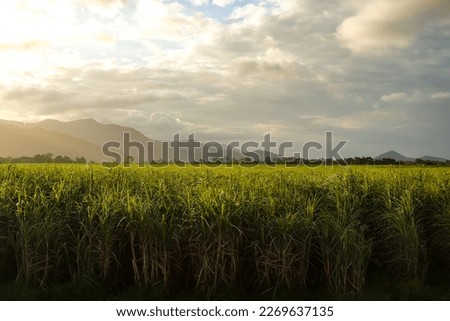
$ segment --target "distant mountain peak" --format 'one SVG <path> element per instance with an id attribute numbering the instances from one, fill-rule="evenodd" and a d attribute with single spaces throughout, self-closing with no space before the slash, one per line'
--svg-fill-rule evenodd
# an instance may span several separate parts
<path id="1" fill-rule="evenodd" d="M 403 155 L 394 150 L 390 150 L 390 151 L 384 153 L 374 158 L 378 160 L 385 159 L 393 159 L 397 161 L 409 162 L 413 162 L 417 160 L 415 158 L 411 158 Z M 448 161 L 448 160 L 444 158 L 432 156 L 424 156 L 417 159 L 419 159 L 426 161 L 440 162 L 444 163 Z"/>
<path id="2" fill-rule="evenodd" d="M 391 155 L 394 156 L 405 157 L 407 157 L 394 150 L 389 150 L 391 151 L 388 151 L 376 157 L 377 158 L 381 156 Z"/>
<path id="3" fill-rule="evenodd" d="M 381 160 L 382 159 L 393 159 L 397 161 L 411 162 L 415 160 L 414 158 L 407 157 L 401 154 L 394 150 L 389 150 L 391 151 L 386 152 L 375 157 L 375 159 Z"/>
<path id="4" fill-rule="evenodd" d="M 421 159 L 425 161 L 439 162 L 444 163 L 448 161 L 447 159 L 439 157 L 431 156 L 424 156 L 419 159 Z"/>
<path id="5" fill-rule="evenodd" d="M 86 119 L 82 119 L 73 121 L 74 122 L 84 123 L 91 124 L 103 124 L 99 122 L 93 118 L 84 118 Z"/>
<path id="6" fill-rule="evenodd" d="M 46 119 L 39 122 L 37 122 L 43 124 L 48 123 L 57 123 L 68 124 L 72 123 L 85 124 L 100 124 L 99 122 L 92 118 L 83 118 L 85 119 L 80 119 L 68 121 L 61 121 L 54 119 Z"/>

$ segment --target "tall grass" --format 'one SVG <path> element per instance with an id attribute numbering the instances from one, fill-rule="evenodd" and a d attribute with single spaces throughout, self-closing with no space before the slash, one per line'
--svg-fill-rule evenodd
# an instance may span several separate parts
<path id="1" fill-rule="evenodd" d="M 426 231 L 431 254 L 439 259 L 439 264 L 442 264 L 444 269 L 448 269 L 450 266 L 450 177 L 446 176 L 441 176 L 435 175 L 434 180 L 428 180 L 423 186 L 423 192 L 426 196 L 423 202 L 423 211 L 427 217 Z"/>
<path id="2" fill-rule="evenodd" d="M 377 214 L 377 230 L 381 237 L 379 241 L 384 252 L 384 262 L 389 265 L 392 271 L 402 277 L 416 280 L 422 279 L 426 276 L 427 262 L 427 252 L 422 213 L 420 209 L 421 205 L 420 195 L 417 193 L 416 182 L 412 177 L 404 176 L 386 177 L 383 182 L 384 188 L 380 194 L 380 207 Z"/>
<path id="3" fill-rule="evenodd" d="M 354 173 L 343 176 L 343 175 L 332 176 L 333 180 L 327 183 L 328 186 L 333 186 L 330 191 L 327 198 L 328 206 L 325 207 L 319 218 L 318 233 L 320 239 L 319 244 L 321 259 L 329 287 L 332 291 L 341 294 L 357 294 L 361 291 L 365 281 L 365 275 L 372 249 L 372 241 L 366 234 L 366 228 L 361 222 L 364 198 L 352 184 Z"/>
<path id="4" fill-rule="evenodd" d="M 62 284 L 82 283 L 114 291 L 125 291 L 128 287 L 161 288 L 168 295 L 186 291 L 212 298 L 225 289 L 239 289 L 242 293 L 261 294 L 289 289 L 300 293 L 312 287 L 324 287 L 327 292 L 340 296 L 358 296 L 364 289 L 369 269 L 380 269 L 409 280 L 426 280 L 429 265 L 450 264 L 450 173 L 447 169 L 390 168 L 240 168 L 210 167 L 190 168 L 121 168 L 109 169 L 98 166 L 61 166 L 53 165 L 15 166 L 0 166 L 0 283 L 18 282 L 47 289 Z"/>
<path id="5" fill-rule="evenodd" d="M 253 260 L 257 287 L 266 288 L 285 286 L 289 287 L 302 288 L 306 286 L 311 254 L 312 240 L 315 230 L 315 222 L 320 200 L 318 196 L 308 190 L 314 187 L 303 180 L 289 175 L 278 177 L 279 187 L 275 190 L 267 189 L 269 181 L 254 190 L 256 194 L 250 199 L 247 220 L 247 234 L 251 238 L 249 245 L 252 250 Z M 256 211 L 254 204 L 257 204 Z M 258 202 L 258 194 L 260 199 Z"/>

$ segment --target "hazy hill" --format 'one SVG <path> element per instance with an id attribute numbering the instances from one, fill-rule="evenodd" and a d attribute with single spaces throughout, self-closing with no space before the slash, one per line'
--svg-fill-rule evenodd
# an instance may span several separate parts
<path id="1" fill-rule="evenodd" d="M 124 161 L 123 142 L 124 133 L 129 133 L 131 142 L 140 142 L 144 148 L 144 162 L 149 161 L 148 141 L 153 143 L 153 160 L 159 161 L 163 158 L 161 148 L 163 142 L 150 139 L 141 132 L 130 127 L 126 127 L 113 124 L 103 124 L 91 119 L 84 119 L 67 122 L 62 122 L 55 120 L 46 120 L 35 123 L 26 123 L 4 120 L 0 120 L 0 134 L 5 138 L 0 141 L 0 157 L 17 157 L 51 153 L 55 155 L 68 156 L 72 158 L 84 157 L 89 161 L 113 161 L 113 158 L 103 155 L 102 147 L 105 143 L 113 141 L 121 144 L 120 148 L 110 148 L 109 150 L 120 154 L 121 160 Z M 387 158 L 405 162 L 415 162 L 414 158 L 407 157 L 395 151 L 391 150 L 376 157 L 375 159 L 382 159 Z M 279 157 L 273 153 L 269 154 L 261 150 L 250 150 L 258 155 L 256 160 L 262 161 L 269 157 L 274 160 Z M 420 158 L 426 161 L 445 162 L 446 159 L 430 156 Z M 182 147 L 180 155 L 181 161 L 187 161 L 187 150 Z M 136 148 L 131 148 L 131 153 L 136 163 L 139 159 Z M 240 160 L 245 157 L 235 148 L 234 159 Z M 195 160 L 199 161 L 202 157 L 201 149 L 196 149 Z M 173 153 L 171 152 L 166 160 L 173 160 Z M 180 139 L 185 140 L 186 136 Z"/>
<path id="2" fill-rule="evenodd" d="M 113 124 L 103 124 L 98 122 L 93 119 L 85 119 L 66 122 L 62 122 L 48 119 L 40 122 L 27 124 L 26 127 L 41 128 L 61 133 L 80 139 L 84 140 L 98 146 L 102 146 L 105 142 L 114 141 L 122 142 L 123 138 L 123 133 L 126 132 L 130 133 L 130 136 L 133 141 L 138 141 L 144 143 L 151 140 L 140 132 L 130 127 L 125 127 Z"/>
<path id="3" fill-rule="evenodd" d="M 96 161 L 112 161 L 115 159 L 102 154 L 102 146 L 108 142 L 120 142 L 121 148 L 110 147 L 109 150 L 120 154 L 121 160 L 124 160 L 123 142 L 124 138 L 124 133 L 130 133 L 130 142 L 140 142 L 144 148 L 143 158 L 145 162 L 152 160 L 149 156 L 148 142 L 153 142 L 153 160 L 158 161 L 163 160 L 162 149 L 162 142 L 150 139 L 140 132 L 130 127 L 126 127 L 113 124 L 103 124 L 91 119 L 86 119 L 64 122 L 49 119 L 35 123 L 25 123 L 4 120 L 0 120 L 0 125 L 5 127 L 5 132 L 11 132 L 4 137 L 15 136 L 8 144 L 4 146 L 0 145 L 1 150 L 0 155 L 4 157 L 11 156 L 33 156 L 39 153 L 51 153 L 55 155 L 63 154 L 69 156 L 76 154 L 77 157 L 84 156 L 86 159 Z M 138 149 L 134 147 L 129 149 L 135 162 L 139 161 Z M 186 148 L 180 149 L 180 158 L 183 162 L 188 160 Z M 196 149 L 195 160 L 199 160 L 203 157 L 200 149 Z M 174 157 L 171 151 L 165 160 L 173 160 Z M 238 152 L 235 152 L 235 159 L 243 158 Z M 42 144 L 41 140 L 52 141 L 52 143 Z M 42 134 L 34 134 L 36 133 L 45 133 L 45 139 L 41 138 Z M 86 145 L 86 150 L 83 149 L 81 142 Z M 187 137 L 181 137 L 182 141 Z M 71 138 L 73 142 L 68 140 L 67 138 Z"/>
<path id="4" fill-rule="evenodd" d="M 440 162 L 447 162 L 447 159 L 442 158 L 440 157 L 428 156 L 424 156 L 419 159 L 421 159 L 425 161 Z"/>
<path id="5" fill-rule="evenodd" d="M 24 123 L 22 122 L 13 121 L 5 120 L 0 119 L 0 124 L 13 125 L 20 126 L 24 126 Z"/>
<path id="6" fill-rule="evenodd" d="M 89 160 L 98 161 L 102 160 L 101 150 L 95 145 L 85 141 L 60 133 L 39 128 L 29 128 L 21 126 L 14 122 L 0 122 L 0 134 L 2 138 L 0 141 L 0 157 L 10 157 L 33 156 L 39 154 L 53 153 L 55 155 L 67 156 L 74 158 L 82 156 Z"/>
<path id="7" fill-rule="evenodd" d="M 415 158 L 411 158 L 403 155 L 393 150 L 391 150 L 376 157 L 374 158 L 378 160 L 387 159 L 393 159 L 397 161 L 410 162 L 415 162 L 416 160 Z M 425 156 L 418 158 L 425 161 L 439 162 L 445 163 L 448 160 L 443 158 L 432 156 Z"/>
<path id="8" fill-rule="evenodd" d="M 139 131 L 133 128 L 121 126 L 114 124 L 103 124 L 98 122 L 93 119 L 84 119 L 66 122 L 62 122 L 55 120 L 46 120 L 39 122 L 24 125 L 28 128 L 41 128 L 58 132 L 80 139 L 87 141 L 98 146 L 100 150 L 105 143 L 110 141 L 123 142 L 123 133 L 130 133 L 130 140 L 133 142 L 139 142 L 145 147 L 144 156 L 144 161 L 149 161 L 147 145 L 148 142 L 153 142 L 154 151 L 153 156 L 155 161 L 159 161 L 163 158 L 162 153 L 161 141 L 154 140 L 149 138 Z M 180 149 L 180 160 L 184 161 L 188 160 L 186 148 Z M 202 153 L 200 149 L 196 149 L 194 158 L 198 161 L 202 158 Z M 131 148 L 131 155 L 137 163 L 138 155 L 136 148 Z M 235 160 L 244 158 L 239 152 L 235 150 L 234 155 Z M 123 160 L 123 148 L 118 149 L 112 148 L 110 150 L 119 152 Z M 168 160 L 172 160 L 175 158 L 171 150 L 168 156 Z M 104 156 L 103 160 L 111 160 L 113 159 Z M 180 137 L 181 141 L 187 139 L 187 137 Z M 261 154 L 261 150 L 256 153 Z"/>
<path id="9" fill-rule="evenodd" d="M 130 133 L 130 141 L 141 143 L 145 148 L 143 156 L 144 156 L 144 161 L 148 161 L 147 142 L 154 142 L 154 160 L 161 160 L 161 142 L 150 139 L 140 132 L 130 127 L 126 127 L 113 124 L 103 124 L 98 122 L 93 119 L 86 119 L 64 122 L 49 119 L 40 122 L 27 124 L 26 128 L 40 128 L 54 131 L 86 141 L 97 146 L 97 149 L 102 153 L 102 146 L 108 142 L 118 142 L 122 145 L 120 149 L 110 148 L 110 150 L 119 153 L 123 161 L 124 157 L 123 146 L 124 133 Z M 137 148 L 130 148 L 131 155 L 137 162 L 139 158 Z M 103 156 L 101 160 L 112 161 L 113 159 L 109 157 Z"/>
<path id="10" fill-rule="evenodd" d="M 393 150 L 386 152 L 374 158 L 378 160 L 387 159 L 393 159 L 397 161 L 409 162 L 413 162 L 416 160 L 413 158 L 407 157 Z"/>

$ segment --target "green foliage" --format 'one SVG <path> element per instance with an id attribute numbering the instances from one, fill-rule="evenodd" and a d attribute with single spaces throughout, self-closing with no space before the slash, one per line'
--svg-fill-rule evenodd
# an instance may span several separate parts
<path id="1" fill-rule="evenodd" d="M 43 288 L 63 288 L 67 283 L 115 292 L 133 288 L 148 288 L 161 289 L 169 296 L 185 291 L 210 298 L 227 289 L 236 289 L 253 295 L 286 290 L 300 292 L 323 286 L 331 295 L 357 297 L 363 292 L 369 269 L 383 271 L 418 284 L 427 279 L 429 265 L 450 266 L 450 173 L 446 168 L 330 167 L 323 168 L 245 167 L 153 167 L 107 168 L 98 166 L 48 165 L 0 165 L 0 283 L 13 282 Z"/>

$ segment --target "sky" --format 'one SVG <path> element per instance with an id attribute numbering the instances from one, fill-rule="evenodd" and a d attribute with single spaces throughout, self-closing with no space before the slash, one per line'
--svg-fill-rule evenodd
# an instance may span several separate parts
<path id="1" fill-rule="evenodd" d="M 87 118 L 134 127 L 153 139 L 171 139 L 178 131 L 182 136 L 195 132 L 197 139 L 226 142 L 254 140 L 260 142 L 267 132 L 278 142 L 293 141 L 297 149 L 310 140 L 324 141 L 326 131 L 333 131 L 335 140 L 349 140 L 342 152 L 343 156 L 375 156 L 392 149 L 411 157 L 430 155 L 450 158 L 450 2 L 446 0 L 325 0 L 127 0 L 0 0 L 0 119 L 33 122 L 49 118 L 65 121 Z"/>

